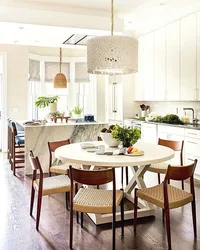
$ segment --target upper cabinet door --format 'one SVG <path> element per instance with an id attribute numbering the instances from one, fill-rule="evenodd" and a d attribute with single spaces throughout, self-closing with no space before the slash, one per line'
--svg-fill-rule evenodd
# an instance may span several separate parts
<path id="1" fill-rule="evenodd" d="M 144 38 L 143 42 L 144 46 L 143 59 L 144 60 L 143 65 L 144 69 L 143 67 L 144 91 L 144 100 L 149 101 L 154 100 L 154 34 L 153 32 L 149 34 L 144 36 L 143 38 Z"/>
<path id="2" fill-rule="evenodd" d="M 180 100 L 180 21 L 178 21 L 168 25 L 166 28 L 166 100 L 169 101 L 176 101 Z"/>
<path id="3" fill-rule="evenodd" d="M 161 101 L 165 100 L 165 96 L 166 74 L 166 28 L 163 28 L 156 31 L 155 30 L 154 37 L 154 100 L 157 101 Z"/>
<path id="4" fill-rule="evenodd" d="M 181 30 L 180 28 L 181 35 L 180 46 L 181 44 L 180 56 L 181 54 L 180 60 L 181 64 L 180 67 L 181 89 L 181 100 L 192 100 L 196 99 L 195 93 L 196 87 L 196 60 L 197 62 L 196 53 L 196 13 L 185 18 L 181 19 Z"/>
<path id="5" fill-rule="evenodd" d="M 200 12 L 197 12 L 197 89 L 195 94 L 196 94 L 195 98 L 196 100 L 200 100 Z"/>
<path id="6" fill-rule="evenodd" d="M 138 40 L 139 43 L 138 48 L 138 73 L 136 73 L 135 78 L 134 93 L 134 98 L 136 101 L 140 101 L 144 100 L 144 37 L 140 37 Z"/>

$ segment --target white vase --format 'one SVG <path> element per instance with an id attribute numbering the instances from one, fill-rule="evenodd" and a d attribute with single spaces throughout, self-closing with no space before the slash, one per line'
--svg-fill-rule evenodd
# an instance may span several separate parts
<path id="1" fill-rule="evenodd" d="M 78 119 L 82 118 L 81 117 L 81 114 L 74 114 L 73 112 L 73 118 Z"/>
<path id="2" fill-rule="evenodd" d="M 57 103 L 50 103 L 49 108 L 49 112 L 52 113 L 58 112 L 57 111 Z"/>

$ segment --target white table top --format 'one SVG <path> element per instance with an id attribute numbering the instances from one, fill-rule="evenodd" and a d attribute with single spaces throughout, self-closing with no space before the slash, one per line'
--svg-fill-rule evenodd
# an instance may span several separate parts
<path id="1" fill-rule="evenodd" d="M 172 159 L 174 156 L 174 151 L 171 149 L 163 146 L 146 143 L 138 142 L 136 145 L 137 148 L 144 151 L 144 156 L 136 156 L 114 155 L 98 155 L 95 153 L 88 152 L 82 149 L 80 145 L 82 143 L 75 143 L 60 147 L 55 150 L 55 155 L 58 159 L 66 161 L 70 163 L 76 163 L 85 165 L 106 166 L 110 167 L 129 166 L 135 166 L 153 164 L 163 162 Z M 89 143 L 93 143 L 97 145 L 106 145 L 102 141 L 100 142 L 87 142 Z M 109 151 L 113 151 L 117 148 L 106 148 L 106 152 Z"/>

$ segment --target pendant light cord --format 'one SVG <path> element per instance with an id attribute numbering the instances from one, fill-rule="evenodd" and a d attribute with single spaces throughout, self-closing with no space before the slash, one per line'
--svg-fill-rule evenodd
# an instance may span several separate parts
<path id="1" fill-rule="evenodd" d="M 111 35 L 113 35 L 114 29 L 114 0 L 111 0 Z"/>
<path id="2" fill-rule="evenodd" d="M 62 60 L 62 48 L 60 48 L 60 72 L 61 74 L 61 70 Z"/>

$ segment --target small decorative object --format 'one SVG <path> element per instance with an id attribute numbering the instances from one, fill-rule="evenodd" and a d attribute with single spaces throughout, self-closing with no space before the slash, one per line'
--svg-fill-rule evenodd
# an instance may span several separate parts
<path id="1" fill-rule="evenodd" d="M 54 88 L 67 88 L 67 81 L 66 77 L 62 72 L 61 74 L 62 62 L 62 50 L 60 47 L 60 72 L 57 74 L 56 75 L 54 79 Z"/>
<path id="2" fill-rule="evenodd" d="M 108 129 L 107 128 L 103 128 L 100 133 L 100 136 L 104 142 L 106 144 L 110 147 L 118 147 L 121 142 L 118 140 L 114 138 L 113 137 L 112 132 L 115 127 L 115 125 L 110 125 Z"/>
<path id="3" fill-rule="evenodd" d="M 107 36 L 102 36 L 89 39 L 87 43 L 87 57 L 88 73 L 95 74 L 130 74 L 134 73 L 138 71 L 138 42 L 136 38 L 128 36 L 124 36 L 114 35 L 114 0 L 111 0 L 111 35 Z"/>
<path id="4" fill-rule="evenodd" d="M 83 109 L 78 107 L 74 107 L 73 111 L 72 109 L 73 117 L 77 119 L 81 118 L 81 114 L 83 110 Z"/>
<path id="5" fill-rule="evenodd" d="M 141 135 L 141 131 L 137 128 L 130 128 L 122 127 L 118 125 L 115 125 L 114 129 L 112 130 L 112 134 L 113 138 L 117 139 L 117 140 L 122 142 L 122 146 L 124 147 L 128 147 L 131 146 L 137 142 Z"/>

